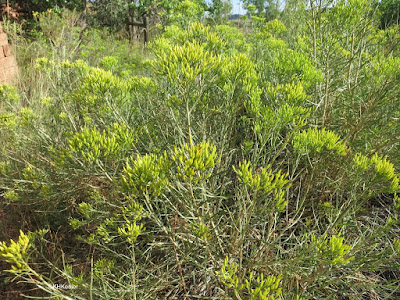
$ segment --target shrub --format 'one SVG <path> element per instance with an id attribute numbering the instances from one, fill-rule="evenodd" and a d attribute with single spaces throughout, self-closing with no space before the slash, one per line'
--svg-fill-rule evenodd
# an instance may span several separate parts
<path id="1" fill-rule="evenodd" d="M 82 47 L 91 61 L 75 60 L 63 61 L 60 56 L 35 59 L 36 88 L 29 97 L 23 88 L 0 87 L 1 130 L 0 173 L 1 200 L 7 212 L 19 212 L 24 227 L 18 239 L 0 243 L 0 255 L 7 263 L 8 275 L 41 290 L 40 298 L 83 299 L 234 298 L 238 299 L 365 298 L 390 298 L 398 293 L 399 247 L 399 179 L 396 161 L 392 161 L 394 150 L 382 145 L 385 135 L 375 131 L 383 124 L 395 121 L 396 106 L 397 60 L 378 53 L 380 45 L 371 46 L 371 53 L 363 52 L 353 58 L 350 73 L 357 67 L 361 81 L 375 83 L 362 89 L 340 72 L 314 53 L 333 53 L 318 46 L 325 45 L 319 40 L 315 49 L 307 32 L 303 35 L 304 48 L 294 44 L 295 38 L 283 41 L 284 28 L 278 20 L 260 26 L 250 35 L 236 35 L 237 30 L 223 26 L 209 27 L 196 23 L 183 28 L 172 26 L 146 51 L 153 51 L 147 60 L 133 65 L 125 42 L 116 43 L 122 53 L 114 55 L 100 48 L 101 36 L 94 36 L 90 47 Z M 339 3 L 336 8 L 342 21 L 363 9 L 362 1 Z M 339 112 L 331 105 L 331 87 L 345 100 L 347 111 Z M 336 58 L 348 62 L 342 33 L 327 31 L 342 49 Z M 341 124 L 347 114 L 354 113 L 358 106 L 360 120 L 353 124 Z M 372 111 L 382 114 L 389 108 L 394 115 L 371 123 Z M 329 12 L 318 11 L 323 22 L 336 18 Z M 340 87 L 349 91 L 353 102 L 341 92 Z M 353 64 L 365 60 L 373 65 L 357 66 Z M 373 134 L 380 137 L 377 144 L 370 142 Z M 65 289 L 56 288 L 61 283 L 75 288 Z M 385 91 L 381 98 L 374 97 L 375 91 Z M 328 86 L 328 94 L 320 94 Z"/>

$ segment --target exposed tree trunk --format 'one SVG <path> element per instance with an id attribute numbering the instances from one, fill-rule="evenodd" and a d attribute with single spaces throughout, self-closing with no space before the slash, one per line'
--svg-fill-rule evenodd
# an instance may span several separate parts
<path id="1" fill-rule="evenodd" d="M 131 24 L 135 23 L 139 22 L 138 21 L 136 17 L 135 11 L 131 6 L 129 9 L 128 18 L 129 26 L 128 24 L 129 39 L 132 44 L 136 43 L 136 42 L 138 38 L 138 27 L 134 25 Z"/>
<path id="2" fill-rule="evenodd" d="M 138 36 L 140 33 L 138 26 L 132 24 L 134 24 L 140 22 L 137 17 L 137 12 L 133 6 L 130 6 L 128 9 L 128 18 L 129 26 L 128 24 L 129 39 L 131 43 L 132 44 L 133 44 L 137 43 L 138 39 Z"/>
<path id="3" fill-rule="evenodd" d="M 82 22 L 82 28 L 86 28 L 87 24 L 87 0 L 82 0 L 82 18 L 81 16 Z"/>
<path id="4" fill-rule="evenodd" d="M 143 18 L 144 37 L 144 42 L 146 45 L 149 41 L 149 26 L 148 22 L 149 23 L 148 17 L 146 14 Z"/>

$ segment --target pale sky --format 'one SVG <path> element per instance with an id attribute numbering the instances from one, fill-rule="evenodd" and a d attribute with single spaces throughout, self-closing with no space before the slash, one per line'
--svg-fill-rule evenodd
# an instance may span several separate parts
<path id="1" fill-rule="evenodd" d="M 236 0 L 232 0 L 231 2 L 233 6 L 232 13 L 233 14 L 243 14 L 245 13 L 245 9 L 243 7 L 243 3 L 240 1 Z"/>
<path id="2" fill-rule="evenodd" d="M 238 0 L 231 0 L 232 6 L 233 6 L 232 13 L 233 14 L 240 14 L 242 15 L 246 13 L 246 10 L 244 9 L 242 1 Z M 280 3 L 280 8 L 283 9 L 285 1 L 283 0 L 281 0 Z M 211 0 L 206 0 L 206 2 L 210 3 L 213 1 Z"/>
<path id="3" fill-rule="evenodd" d="M 245 14 L 246 11 L 245 10 L 243 7 L 243 5 L 242 1 L 238 0 L 231 0 L 232 6 L 233 6 L 232 13 L 233 14 Z M 207 3 L 211 3 L 213 1 L 211 0 L 206 0 Z"/>

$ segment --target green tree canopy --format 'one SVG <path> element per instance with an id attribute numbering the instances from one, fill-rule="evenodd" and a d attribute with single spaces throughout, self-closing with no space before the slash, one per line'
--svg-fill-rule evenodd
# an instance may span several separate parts
<path id="1" fill-rule="evenodd" d="M 265 17 L 269 20 L 276 18 L 279 12 L 279 4 L 280 6 L 279 0 L 244 0 L 243 2 L 246 6 L 250 5 L 254 5 L 256 9 L 256 14 L 260 17 Z"/>
<path id="2" fill-rule="evenodd" d="M 28 17 L 32 16 L 32 12 L 41 12 L 45 11 L 49 9 L 61 9 L 63 8 L 81 10 L 84 8 L 85 0 L 10 0 L 9 3 L 12 4 L 17 4 L 21 7 L 28 13 Z"/>
<path id="3" fill-rule="evenodd" d="M 379 2 L 379 9 L 381 16 L 381 22 L 380 26 L 382 29 L 387 28 L 395 24 L 399 24 L 400 18 L 400 0 L 384 0 Z"/>
<path id="4" fill-rule="evenodd" d="M 211 17 L 215 22 L 220 24 L 224 21 L 226 20 L 232 9 L 232 6 L 231 1 L 227 0 L 213 0 L 211 4 L 208 9 L 210 13 Z"/>
<path id="5" fill-rule="evenodd" d="M 190 15 L 203 15 L 207 7 L 204 0 L 187 0 L 183 1 L 173 0 L 163 0 L 159 1 L 155 0 L 91 0 L 91 8 L 94 12 L 92 19 L 97 25 L 106 26 L 116 29 L 122 29 L 126 24 L 127 17 L 139 18 L 145 14 L 149 15 L 151 17 L 156 15 L 163 18 L 161 19 L 165 22 L 178 22 L 181 14 L 185 20 Z"/>

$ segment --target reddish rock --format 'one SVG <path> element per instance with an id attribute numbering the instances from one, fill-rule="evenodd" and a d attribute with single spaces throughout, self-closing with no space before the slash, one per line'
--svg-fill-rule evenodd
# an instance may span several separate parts
<path id="1" fill-rule="evenodd" d="M 3 47 L 3 52 L 5 57 L 13 56 L 12 55 L 12 49 L 10 45 L 9 44 L 4 46 Z"/>
<path id="2" fill-rule="evenodd" d="M 8 40 L 7 35 L 8 34 L 2 33 L 0 35 L 0 46 L 3 46 L 8 44 Z"/>
<path id="3" fill-rule="evenodd" d="M 11 84 L 16 83 L 16 82 L 18 78 L 18 68 L 15 66 L 10 68 L 4 69 L 0 69 L 0 83 L 6 83 Z"/>
<path id="4" fill-rule="evenodd" d="M 0 69 L 7 69 L 13 67 L 15 67 L 17 64 L 14 56 L 8 56 L 10 57 L 5 57 L 1 59 L 0 60 Z"/>
<path id="5" fill-rule="evenodd" d="M 8 40 L 7 36 L 3 31 L 2 25 L 0 21 L 0 83 L 5 83 L 12 84 L 17 82 L 18 76 L 18 70 L 17 63 L 15 58 L 12 54 L 12 50 L 10 45 L 8 44 Z"/>

